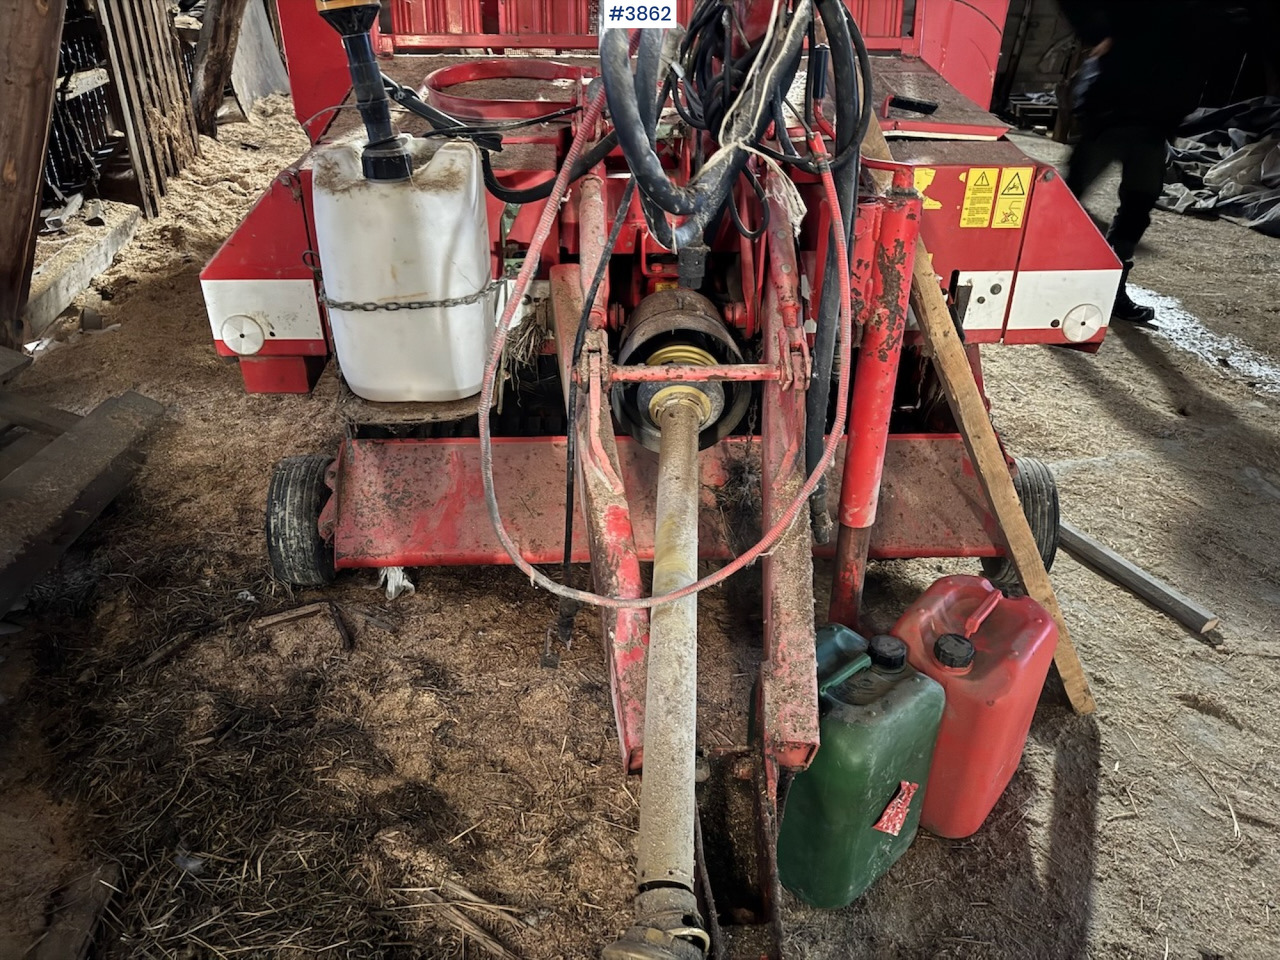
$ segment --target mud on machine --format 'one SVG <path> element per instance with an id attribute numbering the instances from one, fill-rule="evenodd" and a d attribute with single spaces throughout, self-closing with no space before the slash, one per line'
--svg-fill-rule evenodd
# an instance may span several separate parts
<path id="1" fill-rule="evenodd" d="M 918 236 L 924 238 L 980 385 L 980 344 L 1040 343 L 1096 350 L 1118 285 L 1121 266 L 1056 174 L 1001 138 L 1006 128 L 972 101 L 988 99 L 1006 1 L 667 0 L 679 29 L 595 29 L 600 3 L 320 0 L 279 6 L 297 115 L 315 146 L 280 175 L 201 275 L 216 349 L 236 361 L 250 393 L 309 392 L 331 355 L 339 366 L 346 435 L 335 455 L 286 458 L 272 475 L 266 532 L 274 574 L 297 585 L 323 585 L 340 569 L 512 563 L 561 599 L 561 633 L 581 604 L 600 608 L 624 771 L 643 774 L 634 926 L 603 951 L 607 958 L 697 958 L 730 947 L 743 955 L 778 955 L 776 824 L 790 778 L 815 758 L 820 724 L 813 557 L 834 559 L 829 620 L 856 629 L 868 559 L 974 556 L 997 585 L 1013 582 L 1003 547 L 907 305 Z M 757 561 L 762 575 L 763 646 L 745 747 L 698 752 L 696 595 Z M 702 850 L 697 794 L 707 757 L 756 818 L 754 932 L 728 935 Z M 1041 464 L 1007 458 L 1046 563 L 1057 548 L 1056 490 Z M 762 532 L 743 544 L 726 525 L 715 492 L 743 476 L 755 478 Z M 559 48 L 562 57 L 424 58 L 424 52 L 462 48 Z M 863 160 L 859 149 L 873 114 L 895 144 L 893 162 Z M 460 95 L 485 84 L 535 93 L 528 99 Z M 590 564 L 592 590 L 573 586 L 571 564 Z M 699 580 L 699 560 L 724 563 Z M 559 582 L 536 567 L 562 564 Z"/>

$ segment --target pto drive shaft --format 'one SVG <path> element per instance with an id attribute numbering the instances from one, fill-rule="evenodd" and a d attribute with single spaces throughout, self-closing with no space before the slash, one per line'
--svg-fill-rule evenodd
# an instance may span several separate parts
<path id="1" fill-rule="evenodd" d="M 604 960 L 702 960 L 710 941 L 700 922 L 694 891 L 694 849 L 697 677 L 697 594 L 656 607 L 651 616 L 648 655 L 644 747 L 637 864 L 636 924 L 602 953 Z M 700 477 L 698 459 L 699 431 L 712 412 L 705 394 L 690 385 L 672 385 L 657 392 L 650 405 L 651 418 L 660 429 L 659 463 L 652 593 L 658 596 L 689 585 L 697 580 Z"/>

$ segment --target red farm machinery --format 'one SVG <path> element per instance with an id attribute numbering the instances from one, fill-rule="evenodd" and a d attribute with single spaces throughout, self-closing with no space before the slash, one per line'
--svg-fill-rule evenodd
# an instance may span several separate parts
<path id="1" fill-rule="evenodd" d="M 1006 550 L 908 303 L 921 239 L 980 388 L 980 345 L 1040 343 L 1095 350 L 1103 338 L 1122 267 L 1056 172 L 1003 139 L 1007 127 L 977 105 L 990 99 L 1007 0 L 663 0 L 679 29 L 599 27 L 614 0 L 324 0 L 278 4 L 296 112 L 314 147 L 275 181 L 201 275 L 216 351 L 236 360 L 250 393 L 307 393 L 331 358 L 339 365 L 346 434 L 337 452 L 282 461 L 272 478 L 266 531 L 275 575 L 302 586 L 324 585 L 341 569 L 512 563 L 562 600 L 561 631 L 581 604 L 600 607 L 624 772 L 643 775 L 634 927 L 604 952 L 607 957 L 702 958 L 722 940 L 697 848 L 697 592 L 758 561 L 763 581 L 763 660 L 753 694 L 751 744 L 727 759 L 751 792 L 759 831 L 760 920 L 775 942 L 743 955 L 777 955 L 775 828 L 788 777 L 808 765 L 819 747 L 813 557 L 834 560 L 829 620 L 856 628 L 869 559 L 979 557 L 993 582 L 1011 579 Z M 1007 459 L 1046 564 L 1057 546 L 1056 490 L 1039 464 Z M 744 470 L 759 484 L 759 540 L 734 543 L 715 493 Z M 884 130 L 893 160 L 862 155 L 868 128 Z M 571 564 L 590 564 L 591 590 L 571 586 Z M 723 564 L 699 580 L 699 560 Z M 558 582 L 538 567 L 564 565 Z"/>

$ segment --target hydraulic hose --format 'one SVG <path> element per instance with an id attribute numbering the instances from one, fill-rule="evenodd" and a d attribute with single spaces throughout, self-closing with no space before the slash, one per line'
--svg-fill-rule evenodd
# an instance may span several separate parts
<path id="1" fill-rule="evenodd" d="M 832 319 L 839 306 L 841 294 L 828 279 L 842 276 L 849 267 L 847 260 L 841 267 L 836 261 L 836 246 L 832 244 L 828 248 L 819 300 L 818 321 L 812 353 L 813 378 L 806 396 L 805 456 L 807 469 L 812 471 L 823 451 L 836 342 L 837 325 Z M 837 125 L 834 149 L 837 159 L 842 155 L 851 159 L 859 147 L 862 133 L 859 129 L 858 86 L 849 22 L 842 0 L 817 0 L 817 8 L 828 33 L 835 81 Z M 851 240 L 858 171 L 858 163 L 846 163 L 838 172 L 836 184 L 841 214 L 839 232 L 833 220 L 833 231 L 842 233 L 847 245 Z M 832 525 L 826 505 L 825 482 L 816 489 L 811 508 L 813 534 L 820 544 L 830 539 Z M 869 88 L 861 99 L 868 107 L 871 101 Z"/>
<path id="2" fill-rule="evenodd" d="M 686 186 L 673 184 L 649 140 L 644 112 L 638 102 L 626 38 L 623 31 L 605 30 L 600 39 L 600 60 L 609 106 L 621 148 L 643 194 L 668 214 L 690 217 L 673 231 L 676 246 L 698 242 L 708 223 L 719 214 L 749 156 L 746 146 L 759 138 L 771 120 L 768 103 L 774 89 L 800 56 L 812 13 L 812 0 L 800 0 L 786 33 L 777 42 L 773 52 L 763 48 L 757 56 L 769 58 L 767 68 L 750 76 L 739 98 L 748 108 L 734 113 L 724 134 L 721 148 Z M 642 40 L 641 68 L 656 56 L 653 43 L 646 46 Z"/>
<path id="3" fill-rule="evenodd" d="M 552 177 L 543 182 L 527 188 L 517 189 L 504 187 L 498 180 L 491 163 L 490 154 L 486 151 L 482 151 L 482 165 L 485 184 L 490 193 L 503 202 L 521 204 L 533 202 L 547 198 L 551 194 L 556 178 Z M 575 181 L 583 176 L 605 158 L 618 144 L 616 132 L 611 131 L 579 157 L 570 174 L 570 181 Z"/>

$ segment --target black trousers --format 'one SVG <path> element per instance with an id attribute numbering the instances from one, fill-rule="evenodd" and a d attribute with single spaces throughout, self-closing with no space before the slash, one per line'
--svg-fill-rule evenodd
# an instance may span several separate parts
<path id="1" fill-rule="evenodd" d="M 1077 198 L 1081 198 L 1111 162 L 1118 161 L 1122 168 L 1118 207 L 1107 237 L 1121 261 L 1132 261 L 1138 244 L 1151 221 L 1151 212 L 1162 193 L 1167 153 L 1167 142 L 1165 132 L 1157 127 L 1085 123 L 1080 140 L 1075 147 L 1070 158 L 1066 182 Z"/>

